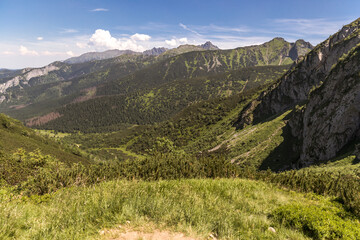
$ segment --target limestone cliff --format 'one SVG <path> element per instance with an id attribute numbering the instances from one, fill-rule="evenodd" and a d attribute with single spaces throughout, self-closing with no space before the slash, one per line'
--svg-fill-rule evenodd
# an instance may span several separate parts
<path id="1" fill-rule="evenodd" d="M 300 57 L 297 61 L 283 77 L 266 91 L 262 93 L 256 101 L 256 104 L 250 103 L 241 114 L 237 124 L 239 127 L 259 121 L 290 108 L 307 100 L 310 90 L 315 86 L 319 86 L 324 80 L 329 73 L 333 65 L 337 63 L 342 55 L 347 53 L 360 42 L 360 19 L 358 19 L 350 24 L 345 26 L 338 32 L 317 46 L 304 57 Z M 249 111 L 250 107 L 254 110 Z"/>
<path id="2" fill-rule="evenodd" d="M 333 158 L 343 147 L 360 139 L 360 22 L 360 18 L 350 24 L 345 26 L 338 32 L 317 46 L 310 52 L 295 63 L 286 74 L 282 77 L 272 86 L 262 93 L 242 111 L 236 124 L 240 129 L 245 125 L 264 121 L 269 117 L 279 114 L 288 109 L 294 108 L 294 114 L 288 123 L 294 140 L 293 149 L 299 156 L 297 167 L 306 166 L 316 162 Z"/>
<path id="3" fill-rule="evenodd" d="M 339 150 L 352 141 L 360 139 L 360 44 L 340 60 L 327 77 L 321 87 L 311 92 L 308 102 L 304 108 L 299 113 L 301 122 L 297 122 L 298 117 L 290 120 L 290 124 L 292 128 L 293 135 L 296 136 L 301 143 L 300 148 L 300 161 L 301 165 L 309 165 L 319 160 L 327 160 L 335 156 Z"/>

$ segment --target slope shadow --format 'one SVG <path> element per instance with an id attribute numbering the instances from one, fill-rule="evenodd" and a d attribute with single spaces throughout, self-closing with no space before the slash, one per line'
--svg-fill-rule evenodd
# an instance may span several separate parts
<path id="1" fill-rule="evenodd" d="M 298 141 L 292 136 L 290 126 L 287 124 L 283 129 L 282 135 L 283 139 L 282 143 L 272 151 L 269 155 L 262 163 L 259 168 L 261 170 L 265 170 L 269 169 L 275 172 L 283 171 L 286 170 L 293 169 L 293 166 L 297 164 L 299 157 L 299 153 L 293 150 L 294 144 Z"/>

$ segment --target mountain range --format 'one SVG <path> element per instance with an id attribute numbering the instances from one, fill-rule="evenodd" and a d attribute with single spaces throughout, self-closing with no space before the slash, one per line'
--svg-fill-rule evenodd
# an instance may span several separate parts
<path id="1" fill-rule="evenodd" d="M 31 125 L 45 122 L 37 118 L 53 119 L 48 117 L 64 115 L 70 107 L 81 109 L 90 104 L 92 108 L 101 110 L 99 114 L 105 111 L 110 114 L 123 115 L 116 111 L 129 111 L 128 106 L 138 106 L 134 114 L 140 116 L 144 108 L 156 111 L 142 120 L 138 117 L 120 121 L 121 124 L 148 123 L 164 120 L 168 115 L 174 114 L 192 102 L 206 99 L 216 96 L 228 96 L 238 92 L 233 90 L 245 88 L 243 84 L 247 85 L 247 79 L 239 80 L 231 76 L 232 72 L 238 75 L 242 73 L 238 69 L 258 66 L 281 66 L 293 63 L 295 54 L 290 57 L 290 53 L 298 51 L 309 51 L 313 47 L 309 44 L 297 44 L 304 42 L 300 40 L 295 43 L 289 43 L 281 38 L 276 38 L 268 42 L 257 46 L 244 47 L 231 50 L 205 50 L 202 46 L 184 45 L 167 51 L 157 56 L 140 54 L 124 54 L 114 58 L 74 64 L 63 62 L 55 62 L 43 68 L 35 69 L 24 69 L 21 74 L 11 79 L 3 79 L 4 84 L 0 84 L 0 110 L 21 120 L 25 120 Z M 172 98 L 181 96 L 171 95 L 169 90 L 179 85 L 179 81 L 191 85 L 195 84 L 195 89 L 185 89 L 186 98 L 181 97 L 179 101 Z M 257 84 L 274 79 L 275 75 L 271 76 L 263 75 L 266 79 L 259 77 Z M 226 73 L 219 83 L 214 77 L 207 80 L 205 76 L 216 75 L 221 76 L 221 73 Z M 118 108 L 102 105 L 110 101 L 117 102 Z M 209 47 L 214 47 L 208 42 L 203 45 Z M 208 91 L 203 90 L 209 86 L 213 86 Z M 285 68 L 280 67 L 279 75 Z M 96 125 L 96 120 L 93 127 L 99 127 L 103 125 Z M 199 84 L 204 81 L 207 84 Z M 155 103 L 158 107 L 151 105 Z"/>
<path id="2" fill-rule="evenodd" d="M 360 179 L 360 17 L 314 47 L 303 39 L 290 43 L 279 37 L 263 44 L 226 50 L 222 50 L 208 42 L 200 46 L 183 45 L 173 49 L 156 48 L 140 53 L 112 50 L 101 53 L 90 53 L 62 62 L 54 62 L 44 67 L 15 70 L 0 69 L 0 111 L 10 115 L 0 114 L 0 223 L 0 239 L 29 239 L 42 237 L 50 239 L 86 239 L 90 236 L 107 237 L 109 233 L 128 232 L 133 221 L 139 226 L 185 228 L 198 233 L 203 239 L 360 239 Z"/>
<path id="3" fill-rule="evenodd" d="M 222 149 L 229 149 L 232 162 L 244 161 L 244 154 L 252 155 L 252 151 L 236 150 L 242 131 L 267 122 L 277 126 L 279 131 L 270 136 L 278 137 L 282 136 L 284 143 L 272 147 L 272 152 L 278 152 L 279 156 L 285 152 L 291 155 L 286 162 L 270 155 L 256 164 L 259 168 L 285 169 L 311 165 L 315 162 L 328 160 L 336 156 L 338 152 L 356 139 L 359 134 L 357 99 L 357 84 L 345 90 L 349 95 L 340 94 L 337 98 L 324 98 L 329 91 L 329 96 L 337 96 L 334 86 L 346 88 L 345 79 L 352 78 L 347 74 L 343 73 L 340 66 L 346 66 L 347 61 L 355 65 L 358 40 L 358 20 L 345 26 L 337 33 L 314 48 L 311 44 L 302 40 L 290 43 L 281 38 L 276 38 L 264 44 L 227 50 L 220 50 L 210 42 L 198 46 L 192 45 L 183 45 L 173 49 L 157 48 L 140 53 L 126 51 L 112 50 L 100 53 L 90 53 L 62 62 L 55 62 L 43 68 L 12 71 L 3 71 L 0 88 L 2 93 L 0 106 L 2 111 L 25 122 L 28 126 L 70 132 L 78 131 L 87 132 L 121 131 L 135 125 L 143 126 L 148 125 L 146 132 L 150 135 L 168 138 L 180 147 L 189 151 L 206 150 L 212 152 Z M 217 122 L 221 119 L 227 119 L 228 123 L 223 126 L 223 140 L 213 139 L 204 145 L 194 144 L 209 135 L 202 132 L 204 122 L 196 120 L 197 126 L 189 126 L 186 119 L 192 119 L 196 107 L 203 104 L 222 109 L 220 112 L 207 109 L 211 122 L 205 124 L 218 129 Z M 126 145 L 129 150 L 143 154 L 150 145 L 143 146 L 135 126 L 132 134 L 125 136 L 132 141 Z M 169 121 L 180 129 L 193 132 L 190 136 L 193 140 L 184 138 L 183 134 L 170 136 L 159 130 L 157 125 L 166 130 Z M 322 103 L 321 107 L 341 105 L 341 111 L 337 108 L 319 113 L 318 103 Z M 340 119 L 344 121 L 350 121 L 346 128 L 338 127 Z M 332 120 L 330 116 L 335 116 L 336 112 L 341 112 L 343 116 Z M 222 105 L 222 101 L 233 104 L 231 108 Z M 230 116 L 233 107 L 239 112 Z M 343 79 L 333 86 L 336 81 L 327 79 Z M 331 150 L 323 150 L 328 148 L 331 143 Z M 356 72 L 356 66 L 351 69 Z M 257 127 L 252 131 L 259 131 Z M 318 126 L 314 123 L 320 121 Z"/>
<path id="4" fill-rule="evenodd" d="M 115 49 L 102 52 L 91 52 L 83 54 L 77 57 L 73 57 L 66 60 L 63 62 L 70 64 L 82 63 L 90 61 L 98 60 L 102 60 L 106 59 L 113 58 L 123 55 L 146 55 L 157 56 L 162 54 L 168 51 L 175 51 L 162 47 L 157 47 L 159 48 L 154 47 L 153 49 L 147 50 L 143 52 L 136 52 L 129 50 L 121 50 Z M 177 52 L 178 54 L 193 50 L 192 51 L 198 50 L 196 51 L 209 50 L 216 50 L 220 49 L 209 41 L 199 46 L 191 45 L 183 45 L 179 47 Z"/>

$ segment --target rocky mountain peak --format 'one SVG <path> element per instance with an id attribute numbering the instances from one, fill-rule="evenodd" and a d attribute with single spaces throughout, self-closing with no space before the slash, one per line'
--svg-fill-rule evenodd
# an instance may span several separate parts
<path id="1" fill-rule="evenodd" d="M 147 50 L 143 52 L 144 55 L 148 55 L 157 56 L 167 51 L 168 49 L 163 47 L 159 47 L 159 48 L 154 47 L 154 48 Z"/>
<path id="2" fill-rule="evenodd" d="M 279 41 L 286 42 L 286 40 L 284 38 L 280 37 L 276 37 L 274 38 L 268 42 Z"/>
<path id="3" fill-rule="evenodd" d="M 219 50 L 219 48 L 211 43 L 212 42 L 208 41 L 204 43 L 205 44 L 200 45 L 200 47 L 206 50 Z"/>
<path id="4" fill-rule="evenodd" d="M 359 70 L 360 36 L 360 20 L 356 19 L 353 23 L 346 25 L 339 31 L 318 45 L 303 58 L 293 65 L 291 69 L 272 86 L 265 91 L 245 108 L 240 115 L 237 126 L 241 128 L 245 125 L 259 122 L 267 118 L 293 108 L 297 105 L 303 106 L 303 110 L 297 111 L 289 122 L 292 135 L 296 140 L 293 148 L 299 156 L 299 166 L 306 166 L 320 160 L 328 160 L 336 155 L 339 150 L 355 138 L 360 138 L 360 102 L 358 74 Z M 293 46 L 294 52 L 300 46 L 310 44 L 300 39 Z"/>
<path id="5" fill-rule="evenodd" d="M 315 47 L 309 42 L 307 42 L 302 39 L 300 39 L 293 43 L 291 44 L 291 48 L 289 52 L 289 57 L 294 61 L 301 56 L 303 56 L 307 54 L 308 53 L 308 49 L 312 50 Z"/>

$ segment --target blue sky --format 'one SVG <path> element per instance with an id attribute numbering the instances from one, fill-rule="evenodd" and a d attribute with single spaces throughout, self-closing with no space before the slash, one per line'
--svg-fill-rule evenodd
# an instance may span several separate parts
<path id="1" fill-rule="evenodd" d="M 275 37 L 282 37 L 289 41 L 294 41 L 301 38 L 315 45 L 324 40 L 343 26 L 359 17 L 360 1 L 356 0 L 311 0 L 304 0 L 300 1 L 292 0 L 253 0 L 249 1 L 221 0 L 164 1 L 136 0 L 50 0 L 0 0 L 0 68 L 11 68 L 40 67 L 57 60 L 62 60 L 91 51 L 101 51 L 114 48 L 141 51 L 155 47 L 163 46 L 169 48 L 176 47 L 181 44 L 200 44 L 209 40 L 221 48 L 225 49 L 263 43 Z"/>

